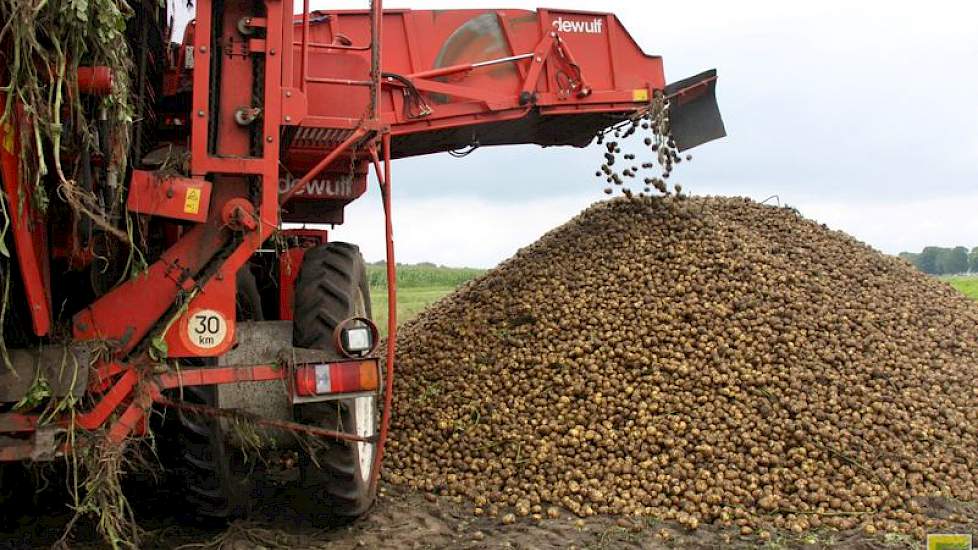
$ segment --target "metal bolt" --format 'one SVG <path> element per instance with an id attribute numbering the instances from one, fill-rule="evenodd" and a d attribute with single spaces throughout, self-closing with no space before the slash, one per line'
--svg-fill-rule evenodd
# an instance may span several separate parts
<path id="1" fill-rule="evenodd" d="M 276 54 L 276 50 L 273 48 L 269 50 L 269 55 L 275 56 L 274 55 Z"/>
<path id="2" fill-rule="evenodd" d="M 206 113 L 202 110 L 199 110 L 197 113 L 198 117 L 203 117 L 205 114 Z"/>
<path id="3" fill-rule="evenodd" d="M 535 60 L 537 61 L 535 62 L 541 63 L 543 60 L 541 56 L 536 56 Z"/>
<path id="4" fill-rule="evenodd" d="M 215 278 L 219 281 L 223 280 L 224 278 L 223 273 L 219 271 L 215 276 Z"/>
<path id="5" fill-rule="evenodd" d="M 206 47 L 208 46 L 201 46 L 199 49 L 201 53 L 206 53 L 208 48 Z"/>
<path id="6" fill-rule="evenodd" d="M 292 96 L 292 92 L 290 91 L 286 91 L 285 94 L 286 97 L 290 97 Z"/>
<path id="7" fill-rule="evenodd" d="M 285 117 L 285 121 L 287 122 L 291 121 L 291 117 L 287 115 Z"/>
<path id="8" fill-rule="evenodd" d="M 270 143 L 273 141 L 273 137 L 269 135 L 270 136 L 266 136 L 266 141 Z"/>

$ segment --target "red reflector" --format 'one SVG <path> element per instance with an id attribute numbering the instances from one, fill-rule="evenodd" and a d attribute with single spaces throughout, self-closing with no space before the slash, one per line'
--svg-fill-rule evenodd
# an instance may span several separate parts
<path id="1" fill-rule="evenodd" d="M 316 396 L 316 383 L 315 366 L 304 366 L 296 369 L 296 380 L 295 391 L 297 395 L 304 396 Z"/>
<path id="2" fill-rule="evenodd" d="M 326 394 L 347 393 L 376 390 L 379 386 L 378 377 L 378 366 L 376 360 L 354 361 L 315 365 L 305 365 L 295 368 L 295 393 L 300 396 L 307 397 Z"/>
<path id="3" fill-rule="evenodd" d="M 337 363 L 331 365 L 331 379 L 334 392 L 341 393 L 351 392 L 360 390 L 359 377 L 359 362 L 351 363 Z"/>

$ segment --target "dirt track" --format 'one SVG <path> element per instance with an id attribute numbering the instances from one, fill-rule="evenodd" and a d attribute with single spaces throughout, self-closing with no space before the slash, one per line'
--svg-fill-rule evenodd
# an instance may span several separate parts
<path id="1" fill-rule="evenodd" d="M 583 522 L 568 514 L 556 520 L 517 520 L 513 525 L 502 525 L 498 519 L 476 518 L 465 505 L 448 498 L 432 498 L 394 488 L 385 488 L 370 515 L 349 526 L 323 528 L 312 525 L 300 498 L 283 494 L 275 496 L 257 511 L 252 521 L 234 523 L 227 530 L 188 525 L 168 513 L 161 515 L 149 512 L 170 500 L 165 491 L 147 496 L 136 504 L 142 510 L 146 527 L 152 530 L 144 544 L 145 548 L 191 548 L 227 550 L 265 549 L 430 548 L 590 548 L 694 549 L 735 548 L 803 549 L 844 548 L 848 549 L 919 548 L 920 543 L 897 535 L 869 537 L 858 531 L 846 532 L 824 531 L 803 535 L 773 534 L 766 542 L 756 536 L 742 537 L 734 532 L 705 527 L 690 532 L 674 524 L 647 521 L 639 524 L 606 517 L 591 518 Z M 23 516 L 14 530 L 0 535 L 0 548 L 43 548 L 54 544 L 69 516 L 49 507 L 39 522 L 35 516 Z M 82 525 L 70 544 L 70 548 L 87 549 L 103 548 L 90 525 Z M 936 517 L 946 516 L 953 509 L 933 503 L 929 511 Z M 969 529 L 978 536 L 978 525 Z M 968 532 L 968 526 L 961 526 L 960 532 Z"/>
<path id="2" fill-rule="evenodd" d="M 466 505 L 453 502 L 451 498 L 439 498 L 432 501 L 418 494 L 388 489 L 369 516 L 351 526 L 325 531 L 301 528 L 290 535 L 278 533 L 279 543 L 288 548 L 417 548 L 505 548 L 682 549 L 701 550 L 723 548 L 815 549 L 836 548 L 843 549 L 918 548 L 921 544 L 901 534 L 871 538 L 859 531 L 843 532 L 817 532 L 799 536 L 788 533 L 773 535 L 764 542 L 755 536 L 742 537 L 733 530 L 723 531 L 708 527 L 691 532 L 673 523 L 648 522 L 634 523 L 607 517 L 590 518 L 585 522 L 567 514 L 556 520 L 517 520 L 513 525 L 502 525 L 498 519 L 476 518 Z M 234 549 L 272 547 L 249 535 L 248 524 L 236 524 L 228 531 L 225 545 L 208 548 Z M 934 515 L 944 515 L 949 511 L 942 507 L 933 507 Z M 978 526 L 971 526 L 971 532 L 978 536 Z"/>

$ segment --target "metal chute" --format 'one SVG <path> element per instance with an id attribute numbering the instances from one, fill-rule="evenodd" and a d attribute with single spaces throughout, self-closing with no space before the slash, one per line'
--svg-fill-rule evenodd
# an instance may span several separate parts
<path id="1" fill-rule="evenodd" d="M 680 151 L 687 150 L 707 142 L 727 136 L 716 99 L 715 93 L 717 78 L 716 70 L 712 69 L 665 86 L 664 92 L 669 102 L 669 114 L 671 135 Z"/>

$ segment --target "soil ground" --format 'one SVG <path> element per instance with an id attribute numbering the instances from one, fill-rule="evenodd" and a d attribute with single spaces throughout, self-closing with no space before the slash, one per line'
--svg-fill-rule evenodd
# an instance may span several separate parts
<path id="1" fill-rule="evenodd" d="M 860 531 L 820 531 L 799 535 L 773 533 L 767 541 L 754 536 L 743 537 L 736 531 L 704 526 L 692 532 L 671 523 L 653 521 L 633 522 L 607 516 L 581 521 L 567 513 L 557 519 L 534 520 L 523 517 L 506 526 L 497 518 L 474 517 L 468 504 L 385 486 L 369 515 L 347 526 L 332 525 L 310 513 L 311 505 L 300 495 L 285 493 L 272 494 L 253 514 L 253 519 L 220 526 L 208 526 L 181 519 L 178 512 L 166 504 L 176 498 L 165 491 L 140 491 L 135 504 L 148 535 L 141 547 L 153 549 L 198 549 L 231 550 L 260 549 L 344 549 L 367 548 L 389 549 L 496 548 L 684 549 L 701 550 L 722 548 L 745 549 L 756 548 L 779 549 L 917 549 L 923 544 L 903 535 L 867 536 Z M 0 548 L 44 548 L 56 543 L 71 512 L 51 499 L 30 508 L 7 524 L 0 535 Z M 94 525 L 81 523 L 69 543 L 70 548 L 92 550 L 106 547 L 95 534 Z M 933 515 L 940 518 L 953 511 L 950 506 L 932 504 Z M 961 525 L 951 531 L 974 534 L 978 540 L 978 525 Z"/>

